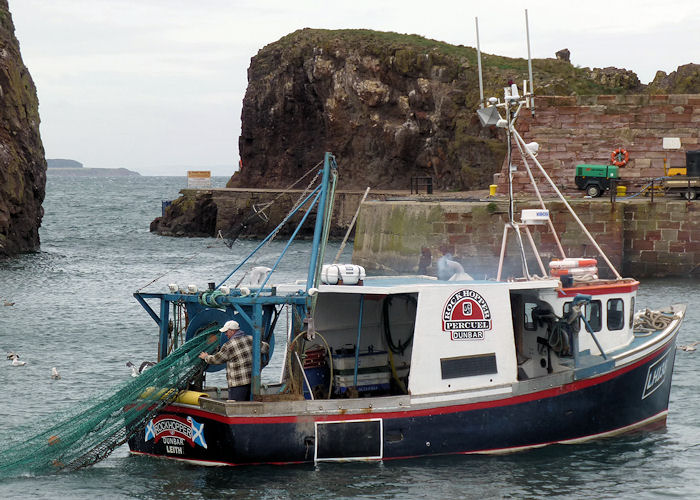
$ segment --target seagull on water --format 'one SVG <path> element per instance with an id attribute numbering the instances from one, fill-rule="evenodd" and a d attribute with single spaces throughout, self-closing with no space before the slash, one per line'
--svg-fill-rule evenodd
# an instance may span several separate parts
<path id="1" fill-rule="evenodd" d="M 51 372 L 51 379 L 57 380 L 62 378 L 58 371 L 56 367 L 52 367 Z"/>
<path id="2" fill-rule="evenodd" d="M 21 361 L 19 359 L 19 355 L 13 352 L 9 354 L 8 355 L 8 359 L 11 359 L 12 361 L 11 365 L 14 366 L 25 366 L 27 362 Z"/>
<path id="3" fill-rule="evenodd" d="M 147 370 L 151 367 L 155 365 L 155 363 L 150 361 L 143 361 L 138 368 L 130 361 L 126 362 L 126 366 L 131 368 L 132 372 L 131 377 L 137 377 Z"/>

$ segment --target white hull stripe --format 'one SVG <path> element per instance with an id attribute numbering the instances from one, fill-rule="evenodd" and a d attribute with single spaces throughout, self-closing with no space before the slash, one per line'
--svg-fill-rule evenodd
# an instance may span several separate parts
<path id="1" fill-rule="evenodd" d="M 646 426 L 656 421 L 661 420 L 666 418 L 669 410 L 665 410 L 653 416 L 636 423 L 613 430 L 572 439 L 544 443 L 519 447 L 506 448 L 469 452 L 464 454 L 506 454 L 518 452 L 526 450 L 539 448 L 554 444 L 579 444 L 594 440 L 615 436 L 627 433 Z"/>

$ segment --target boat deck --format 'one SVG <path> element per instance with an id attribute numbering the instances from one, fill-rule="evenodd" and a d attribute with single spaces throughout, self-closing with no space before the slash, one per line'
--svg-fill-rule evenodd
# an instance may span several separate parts
<path id="1" fill-rule="evenodd" d="M 227 417 L 244 416 L 257 417 L 287 415 L 340 415 L 377 413 L 415 410 L 427 406 L 445 406 L 457 404 L 468 404 L 542 390 L 605 373 L 615 366 L 631 363 L 663 344 L 665 338 L 673 335 L 682 320 L 685 310 L 685 305 L 674 305 L 670 308 L 676 315 L 665 328 L 635 336 L 629 345 L 607 353 L 608 360 L 604 360 L 599 356 L 587 351 L 581 352 L 578 359 L 578 367 L 574 369 L 574 358 L 560 358 L 554 372 L 545 376 L 521 381 L 507 386 L 477 390 L 463 391 L 458 394 L 436 394 L 432 401 L 422 403 L 423 398 L 418 399 L 408 395 L 376 396 L 353 398 L 307 400 L 297 396 L 279 393 L 281 386 L 275 384 L 265 387 L 265 393 L 256 401 L 231 401 L 225 399 L 226 389 L 206 386 L 203 391 L 210 396 L 199 398 L 199 405 L 176 403 L 172 405 L 187 408 L 199 408 L 204 411 Z"/>

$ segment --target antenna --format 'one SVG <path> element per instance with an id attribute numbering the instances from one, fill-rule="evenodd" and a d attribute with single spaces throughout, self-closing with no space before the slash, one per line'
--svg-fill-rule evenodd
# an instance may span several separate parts
<path id="1" fill-rule="evenodd" d="M 480 102 L 480 108 L 484 109 L 483 79 L 482 74 L 481 54 L 480 49 L 479 35 L 478 18 L 479 17 L 475 17 L 476 31 L 477 48 L 478 70 L 479 80 Z"/>
<path id="2" fill-rule="evenodd" d="M 530 46 L 529 26 L 528 15 L 528 11 L 529 10 L 525 9 L 526 33 L 527 42 L 528 60 L 528 66 L 530 86 L 530 92 L 531 96 L 529 100 L 529 103 L 531 110 L 533 118 L 535 113 L 534 108 L 534 85 L 532 69 L 532 64 Z M 523 92 L 525 95 L 526 91 L 524 88 Z"/>

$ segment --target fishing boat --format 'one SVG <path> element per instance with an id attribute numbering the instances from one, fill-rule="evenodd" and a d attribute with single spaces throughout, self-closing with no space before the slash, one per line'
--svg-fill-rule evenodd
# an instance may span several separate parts
<path id="1" fill-rule="evenodd" d="M 684 304 L 672 304 L 656 310 L 634 310 L 639 281 L 621 276 L 536 159 L 537 144 L 526 144 L 514 126 L 521 110 L 533 107 L 533 96 L 524 81 L 522 93 L 514 83 L 504 88 L 503 99 L 491 98 L 477 111 L 483 125 L 504 128 L 507 141 L 509 207 L 497 271 L 492 279 L 476 280 L 458 270 L 450 276 L 368 276 L 360 265 L 324 264 L 338 168 L 333 156 L 327 152 L 316 178 L 276 229 L 220 283 L 211 283 L 203 290 L 171 284 L 166 292 L 133 294 L 159 326 L 159 360 L 166 359 L 173 347 L 235 320 L 253 341 L 251 400 L 228 401 L 226 387 L 208 387 L 206 377 L 217 366 L 208 366 L 178 398 L 157 408 L 142 428 L 132 429 L 128 443 L 132 453 L 209 465 L 285 464 L 328 461 L 385 460 L 452 454 L 507 453 L 555 444 L 573 444 L 666 426 L 678 331 L 686 314 Z M 570 256 L 564 252 L 537 183 L 547 182 L 588 237 L 599 256 Z M 314 212 L 316 220 L 307 273 L 294 283 L 271 285 L 271 277 L 301 227 Z M 250 283 L 244 281 L 257 253 L 294 216 L 300 219 L 280 257 Z M 538 201 L 515 218 L 511 155 L 519 151 Z M 530 233 L 535 230 L 550 230 L 560 255 L 546 265 Z M 520 276 L 504 276 L 508 236 L 514 237 Z M 279 378 L 262 377 L 276 348 L 284 354 Z M 286 330 L 277 320 L 287 317 Z"/>
<path id="2" fill-rule="evenodd" d="M 526 256 L 523 242 L 533 224 L 552 225 L 545 207 L 527 210 L 519 223 L 511 216 L 504 229 L 504 241 L 512 231 L 520 245 L 523 277 L 502 279 L 500 264 L 496 280 L 473 280 L 459 273 L 444 281 L 431 276 L 370 277 L 356 265 L 323 265 L 337 166 L 332 155 L 326 154 L 319 184 L 291 210 L 307 209 L 284 251 L 315 207 L 317 215 L 307 278 L 289 285 L 267 285 L 279 262 L 257 277 L 258 286 L 230 286 L 225 283 L 244 268 L 255 252 L 242 261 L 227 278 L 200 291 L 195 286 L 170 288 L 162 293 L 136 292 L 135 296 L 159 326 L 159 360 L 165 359 L 175 344 L 235 319 L 253 340 L 252 392 L 250 401 L 227 401 L 226 388 L 206 386 L 206 373 L 176 400 L 159 409 L 129 440 L 131 453 L 212 465 L 281 464 L 327 461 L 382 460 L 449 454 L 513 452 L 557 443 L 570 444 L 665 426 L 678 332 L 686 311 L 684 305 L 634 312 L 639 281 L 621 277 L 603 254 L 615 278 L 600 278 L 595 259 L 565 256 L 551 262 L 548 271 L 539 257 Z M 285 353 L 280 382 L 262 383 L 261 375 L 276 347 Z M 274 333 L 283 313 L 289 318 L 286 333 Z M 507 109 L 524 103 L 506 99 Z M 541 274 L 529 271 L 536 260 Z M 270 344 L 269 352 L 263 354 L 262 342 Z M 505 257 L 505 243 L 501 251 L 501 265 Z M 523 141 L 513 129 L 514 140 Z"/>

